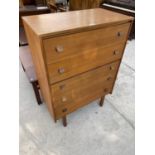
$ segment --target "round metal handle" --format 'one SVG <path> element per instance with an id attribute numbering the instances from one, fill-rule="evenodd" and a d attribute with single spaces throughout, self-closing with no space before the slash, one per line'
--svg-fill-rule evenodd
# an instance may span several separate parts
<path id="1" fill-rule="evenodd" d="M 117 51 L 116 49 L 113 53 L 114 55 L 118 55 L 119 53 L 118 49 Z"/>
<path id="2" fill-rule="evenodd" d="M 62 112 L 67 112 L 67 108 L 64 108 L 63 110 L 62 108 Z"/>
<path id="3" fill-rule="evenodd" d="M 62 90 L 63 90 L 65 86 L 65 84 L 63 84 L 58 87 Z"/>
<path id="4" fill-rule="evenodd" d="M 117 36 L 120 37 L 124 34 L 121 32 L 117 32 Z"/>
<path id="5" fill-rule="evenodd" d="M 115 67 L 114 66 L 110 66 L 110 70 L 115 70 Z"/>
<path id="6" fill-rule="evenodd" d="M 108 81 L 112 80 L 112 77 L 108 77 L 107 79 Z"/>
<path id="7" fill-rule="evenodd" d="M 65 72 L 65 69 L 63 68 L 59 68 L 58 71 L 61 75 L 62 74 Z"/>
<path id="8" fill-rule="evenodd" d="M 58 53 L 62 53 L 64 50 L 63 46 L 58 45 L 57 47 L 56 45 L 56 52 Z"/>
<path id="9" fill-rule="evenodd" d="M 108 88 L 105 88 L 104 91 L 106 94 L 108 92 Z"/>
<path id="10" fill-rule="evenodd" d="M 66 102 L 67 100 L 67 98 L 66 97 L 62 97 L 62 102 Z"/>

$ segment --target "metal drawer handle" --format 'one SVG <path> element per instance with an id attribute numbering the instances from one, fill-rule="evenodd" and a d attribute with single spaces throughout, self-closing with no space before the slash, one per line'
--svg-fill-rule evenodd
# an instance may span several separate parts
<path id="1" fill-rule="evenodd" d="M 59 68 L 58 71 L 61 75 L 62 74 L 65 72 L 65 69 L 63 68 Z"/>
<path id="2" fill-rule="evenodd" d="M 64 108 L 63 110 L 62 108 L 62 112 L 67 112 L 67 108 Z"/>
<path id="3" fill-rule="evenodd" d="M 67 98 L 66 97 L 62 97 L 62 102 L 66 102 L 67 100 Z"/>
<path id="4" fill-rule="evenodd" d="M 114 55 L 118 55 L 120 52 L 117 50 L 116 49 L 113 53 Z"/>
<path id="5" fill-rule="evenodd" d="M 58 87 L 62 90 L 63 90 L 65 86 L 65 84 L 63 84 Z"/>
<path id="6" fill-rule="evenodd" d="M 117 36 L 119 37 L 123 36 L 123 33 L 121 32 L 117 32 Z"/>
<path id="7" fill-rule="evenodd" d="M 104 91 L 106 94 L 108 92 L 108 88 L 105 88 Z"/>
<path id="8" fill-rule="evenodd" d="M 62 53 L 64 50 L 63 46 L 58 45 L 57 47 L 56 45 L 56 52 L 58 53 Z"/>
<path id="9" fill-rule="evenodd" d="M 115 67 L 114 66 L 110 66 L 110 70 L 115 70 Z"/>
<path id="10" fill-rule="evenodd" d="M 107 79 L 108 81 L 112 80 L 112 77 L 108 77 Z"/>

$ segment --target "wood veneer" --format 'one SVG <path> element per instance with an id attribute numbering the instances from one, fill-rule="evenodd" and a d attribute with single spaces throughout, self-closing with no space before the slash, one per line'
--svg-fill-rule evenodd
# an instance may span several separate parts
<path id="1" fill-rule="evenodd" d="M 100 106 L 102 106 L 105 95 L 112 92 L 122 58 L 129 33 L 132 25 L 133 18 L 128 16 L 123 15 L 102 9 L 88 9 L 90 10 L 75 11 L 62 13 L 41 15 L 25 17 L 23 17 L 23 21 L 32 55 L 42 95 L 49 110 L 55 121 L 62 118 L 64 126 L 67 126 L 66 115 L 80 108 L 94 100 L 101 98 Z"/>

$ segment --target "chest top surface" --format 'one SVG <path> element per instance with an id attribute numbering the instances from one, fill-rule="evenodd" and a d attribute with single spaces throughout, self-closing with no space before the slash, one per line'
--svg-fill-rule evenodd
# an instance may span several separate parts
<path id="1" fill-rule="evenodd" d="M 124 15 L 110 11 L 104 9 L 98 8 L 94 9 L 92 9 L 76 11 L 72 11 L 60 13 L 55 13 L 40 15 L 35 15 L 31 16 L 23 17 L 24 22 L 26 22 L 33 31 L 40 37 L 49 36 L 72 32 L 73 31 L 77 31 L 90 29 L 102 27 L 112 24 L 117 24 L 130 21 L 132 20 L 132 17 Z"/>

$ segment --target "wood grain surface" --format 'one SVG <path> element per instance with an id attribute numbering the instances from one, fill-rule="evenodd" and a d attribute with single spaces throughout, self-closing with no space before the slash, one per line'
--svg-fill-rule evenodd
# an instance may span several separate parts
<path id="1" fill-rule="evenodd" d="M 112 44 L 114 43 L 118 44 L 119 43 L 124 44 L 125 40 L 126 42 L 126 37 L 128 32 L 129 26 L 130 28 L 130 23 L 126 23 L 121 25 L 113 26 L 101 29 L 94 30 L 81 33 L 79 33 L 52 38 L 43 40 L 44 47 L 45 51 L 45 56 L 47 64 L 54 63 L 62 60 L 74 55 L 83 54 L 87 53 L 89 50 L 91 51 L 91 50 L 95 49 L 97 50 Z M 57 48 L 60 48 L 58 47 L 62 48 L 62 51 L 57 51 Z M 118 37 L 118 33 L 120 33 L 123 35 L 119 36 Z M 88 53 L 88 54 L 92 54 L 90 53 Z"/>
<path id="2" fill-rule="evenodd" d="M 42 44 L 42 40 L 38 37 L 37 36 L 28 26 L 26 22 L 24 20 L 24 26 L 28 40 L 30 46 L 30 50 L 32 55 L 32 58 L 34 65 L 37 77 L 40 87 L 41 93 L 45 102 L 46 103 L 50 113 L 53 117 L 56 122 L 53 106 L 53 105 L 51 101 L 51 97 L 50 88 L 48 82 L 47 72 L 44 59 L 43 60 L 43 55 L 42 51 L 43 49 Z"/>
<path id="3" fill-rule="evenodd" d="M 26 17 L 23 17 L 24 20 L 38 36 L 45 37 L 49 37 L 62 34 L 71 33 L 72 33 L 85 30 L 94 29 L 114 24 L 114 25 L 122 23 L 125 23 L 132 20 L 134 18 L 129 16 L 128 16 L 106 10 L 107 9 L 95 8 L 97 9 L 92 9 L 76 11 L 65 12 L 61 13 L 38 15 Z"/>
<path id="4" fill-rule="evenodd" d="M 117 44 L 119 45 L 112 45 L 108 47 L 104 48 L 96 49 L 89 50 L 89 51 L 78 55 L 72 56 L 64 60 L 57 63 L 51 64 L 47 66 L 49 78 L 49 82 L 52 84 L 60 81 L 65 79 L 76 75 L 87 71 L 106 64 L 112 62 L 121 58 L 123 53 L 123 47 L 125 47 L 121 44 Z M 61 71 L 62 69 L 62 73 Z"/>
<path id="5" fill-rule="evenodd" d="M 77 104 L 78 102 L 78 100 L 82 100 L 84 97 L 89 95 L 91 96 L 93 92 L 95 92 L 99 90 L 103 92 L 104 92 L 104 85 L 113 83 L 118 67 L 120 62 L 118 61 L 113 63 L 112 63 L 98 68 L 80 75 L 74 77 L 63 81 L 58 83 L 51 86 L 51 91 L 53 95 L 53 101 L 54 107 L 71 104 Z M 111 90 L 107 91 L 110 92 L 110 91 Z M 97 80 L 96 78 L 97 76 Z"/>
<path id="6" fill-rule="evenodd" d="M 74 11 L 69 12 L 23 17 L 24 25 L 32 54 L 34 64 L 42 94 L 46 104 L 55 121 L 62 117 L 66 125 L 66 115 L 101 97 L 102 97 L 102 101 L 105 95 L 112 92 L 116 79 L 119 68 L 132 24 L 133 18 L 131 17 L 105 10 L 106 9 L 88 9 L 90 10 Z"/>

